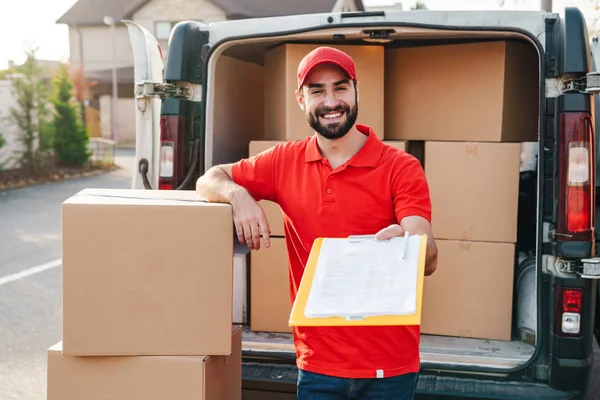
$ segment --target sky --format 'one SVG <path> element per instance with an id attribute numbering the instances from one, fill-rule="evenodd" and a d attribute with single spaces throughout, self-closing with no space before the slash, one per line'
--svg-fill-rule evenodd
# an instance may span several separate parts
<path id="1" fill-rule="evenodd" d="M 64 25 L 55 23 L 77 0 L 18 0 L 11 2 L 12 10 L 0 12 L 0 69 L 6 68 L 9 60 L 19 63 L 23 61 L 25 48 L 32 45 L 38 48 L 38 58 L 53 60 L 68 61 L 69 51 L 68 28 Z M 500 3 L 504 1 L 504 9 L 538 10 L 542 0 L 422 0 L 432 10 L 491 10 L 500 8 Z M 600 0 L 553 0 L 554 11 L 558 12 L 566 6 L 571 5 L 578 5 L 586 15 L 594 15 L 594 3 L 600 3 Z M 364 6 L 391 5 L 398 2 L 402 3 L 404 9 L 410 9 L 416 0 L 363 0 Z"/>

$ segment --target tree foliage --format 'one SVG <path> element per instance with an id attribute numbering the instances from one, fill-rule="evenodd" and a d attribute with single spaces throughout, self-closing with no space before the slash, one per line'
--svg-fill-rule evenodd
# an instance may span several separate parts
<path id="1" fill-rule="evenodd" d="M 90 155 L 88 144 L 89 138 L 88 133 L 80 119 L 80 112 L 79 107 L 73 99 L 73 84 L 70 79 L 68 67 L 63 64 L 58 69 L 54 78 L 54 94 L 52 98 L 52 103 L 54 107 L 54 117 L 52 123 L 54 134 L 54 138 L 53 147 L 58 158 L 59 165 L 67 166 L 81 167 L 88 162 Z"/>
<path id="2" fill-rule="evenodd" d="M 411 8 L 411 10 L 428 10 L 427 6 L 422 2 L 421 1 L 417 1 Z"/>
<path id="3" fill-rule="evenodd" d="M 12 93 L 17 104 L 15 108 L 11 106 L 8 120 L 16 129 L 22 148 L 19 152 L 19 165 L 32 174 L 36 173 L 41 166 L 44 153 L 50 149 L 51 138 L 47 129 L 48 125 L 46 122 L 50 112 L 48 108 L 49 87 L 44 80 L 44 71 L 39 65 L 36 59 L 36 49 L 26 50 L 26 59 L 23 64 L 12 68 L 7 76 L 11 83 Z"/>

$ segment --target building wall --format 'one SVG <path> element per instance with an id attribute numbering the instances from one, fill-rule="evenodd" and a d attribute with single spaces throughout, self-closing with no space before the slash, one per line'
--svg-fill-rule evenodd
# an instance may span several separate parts
<path id="1" fill-rule="evenodd" d="M 131 98 L 119 98 L 117 104 L 117 138 L 117 143 L 122 144 L 130 144 L 135 142 L 135 121 L 136 117 L 135 110 L 135 100 Z M 104 138 L 113 140 L 112 133 L 112 96 L 108 95 L 104 95 L 100 97 L 100 122 L 103 139 Z"/>
<path id="2" fill-rule="evenodd" d="M 15 99 L 11 92 L 11 85 L 9 81 L 5 80 L 0 81 L 0 130 L 6 142 L 5 146 L 0 151 L 0 167 L 4 166 L 5 170 L 15 166 L 15 161 L 6 163 L 8 159 L 16 155 L 23 150 L 23 146 L 19 140 L 18 132 L 14 125 L 3 119 L 9 115 L 11 106 L 16 108 L 17 104 Z"/>
<path id="3" fill-rule="evenodd" d="M 168 37 L 159 37 L 156 27 L 158 23 L 170 23 L 171 29 L 179 22 L 189 20 L 197 21 L 207 23 L 222 21 L 227 19 L 224 11 L 207 0 L 198 1 L 180 0 L 152 0 L 145 5 L 133 14 L 132 20 L 145 28 L 156 37 L 164 51 L 165 57 L 168 50 Z"/>
<path id="4" fill-rule="evenodd" d="M 70 59 L 72 64 L 79 67 L 83 61 L 84 71 L 94 71 L 111 69 L 113 66 L 113 37 L 109 26 L 87 26 L 83 27 L 69 27 L 70 53 Z M 133 65 L 133 55 L 126 26 L 121 25 L 115 26 L 116 64 L 118 68 Z"/>

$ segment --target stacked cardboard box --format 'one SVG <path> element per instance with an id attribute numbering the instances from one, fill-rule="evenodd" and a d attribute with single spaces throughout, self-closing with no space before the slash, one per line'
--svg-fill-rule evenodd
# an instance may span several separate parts
<path id="1" fill-rule="evenodd" d="M 87 189 L 66 200 L 62 205 L 63 265 L 63 340 L 48 350 L 48 399 L 152 399 L 177 398 L 212 399 L 239 399 L 241 395 L 241 327 L 232 324 L 233 229 L 231 207 L 223 204 L 212 204 L 200 201 L 193 191 L 163 191 Z"/>
<path id="2" fill-rule="evenodd" d="M 499 41 L 497 42 L 416 47 L 388 50 L 386 54 L 385 139 L 390 140 L 406 140 L 410 149 L 414 144 L 421 148 L 420 158 L 427 177 L 431 193 L 433 229 L 439 251 L 438 270 L 425 281 L 421 333 L 503 340 L 510 340 L 516 239 L 517 229 L 520 152 L 522 142 L 537 141 L 538 123 L 538 57 L 531 46 L 522 43 Z"/>
<path id="3" fill-rule="evenodd" d="M 250 262 L 250 329 L 254 331 L 267 332 L 292 333 L 288 323 L 291 307 L 288 276 L 288 261 L 282 211 L 279 205 L 271 201 L 263 200 L 259 202 L 265 213 L 271 230 L 271 248 L 262 246 L 260 250 L 251 252 Z M 249 155 L 253 156 L 277 145 L 280 141 L 252 141 L 249 145 Z"/>

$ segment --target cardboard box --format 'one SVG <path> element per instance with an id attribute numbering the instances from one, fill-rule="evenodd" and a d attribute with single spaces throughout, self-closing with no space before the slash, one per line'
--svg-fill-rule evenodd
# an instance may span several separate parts
<path id="1" fill-rule="evenodd" d="M 425 173 L 429 184 L 432 207 L 432 223 L 436 239 L 447 239 L 515 243 L 517 236 L 520 154 L 520 143 L 514 143 L 426 142 L 425 147 Z"/>
<path id="2" fill-rule="evenodd" d="M 407 151 L 407 143 L 406 141 L 388 140 L 384 140 L 383 143 L 403 151 Z"/>
<path id="3" fill-rule="evenodd" d="M 63 350 L 66 355 L 92 356 L 97 355 L 227 355 L 231 352 L 230 332 L 232 321 L 233 227 L 231 205 L 200 202 L 195 191 L 170 191 L 87 189 L 69 198 L 62 204 L 63 302 Z"/>
<path id="4" fill-rule="evenodd" d="M 423 298 L 421 333 L 426 334 L 454 336 L 498 340 L 511 340 L 511 335 L 515 249 L 514 244 L 500 243 L 466 242 L 447 240 L 436 240 L 438 251 L 438 267 L 432 275 L 425 278 Z"/>
<path id="5" fill-rule="evenodd" d="M 249 146 L 249 156 L 253 156 L 264 151 L 269 149 L 281 143 L 285 143 L 285 141 L 269 140 L 260 140 L 258 141 L 250 141 Z"/>
<path id="6" fill-rule="evenodd" d="M 212 145 L 212 164 L 217 165 L 231 162 L 231 157 L 240 158 L 244 157 L 247 153 L 246 143 L 255 138 L 262 138 L 264 134 L 264 68 L 256 63 L 243 61 L 222 55 L 216 59 L 213 105 L 207 122 L 207 129 L 211 131 Z M 248 100 L 251 93 L 251 101 Z"/>
<path id="7" fill-rule="evenodd" d="M 314 134 L 308 123 L 305 113 L 300 108 L 295 95 L 297 88 L 297 72 L 298 66 L 303 57 L 320 45 L 306 44 L 283 44 L 268 51 L 265 56 L 265 138 L 271 140 L 302 140 L 306 137 Z M 346 52 L 354 60 L 359 84 L 358 123 L 370 126 L 380 138 L 384 137 L 384 78 L 384 48 L 380 46 L 367 46 L 335 45 L 334 47 Z"/>
<path id="8" fill-rule="evenodd" d="M 285 238 L 272 238 L 270 248 L 261 247 L 260 251 L 251 251 L 251 282 L 250 305 L 251 309 L 250 316 L 250 329 L 254 331 L 292 333 L 292 328 L 288 325 L 292 306 L 290 296 L 288 257 Z"/>
<path id="9" fill-rule="evenodd" d="M 265 213 L 271 232 L 271 237 L 284 237 L 285 235 L 283 220 L 282 210 L 278 204 L 267 200 L 261 200 L 259 203 Z"/>
<path id="10" fill-rule="evenodd" d="M 227 336 L 233 353 L 229 356 L 136 356 L 92 357 L 62 356 L 61 342 L 47 350 L 47 400 L 130 400 L 135 399 L 154 400 L 177 399 L 212 400 L 240 400 L 242 381 L 241 372 L 241 355 L 242 329 L 238 326 Z"/>
<path id="11" fill-rule="evenodd" d="M 539 109 L 538 57 L 533 45 L 509 41 L 494 42 L 415 47 L 387 50 L 385 69 L 385 138 L 399 140 L 510 142 L 537 141 Z"/>

